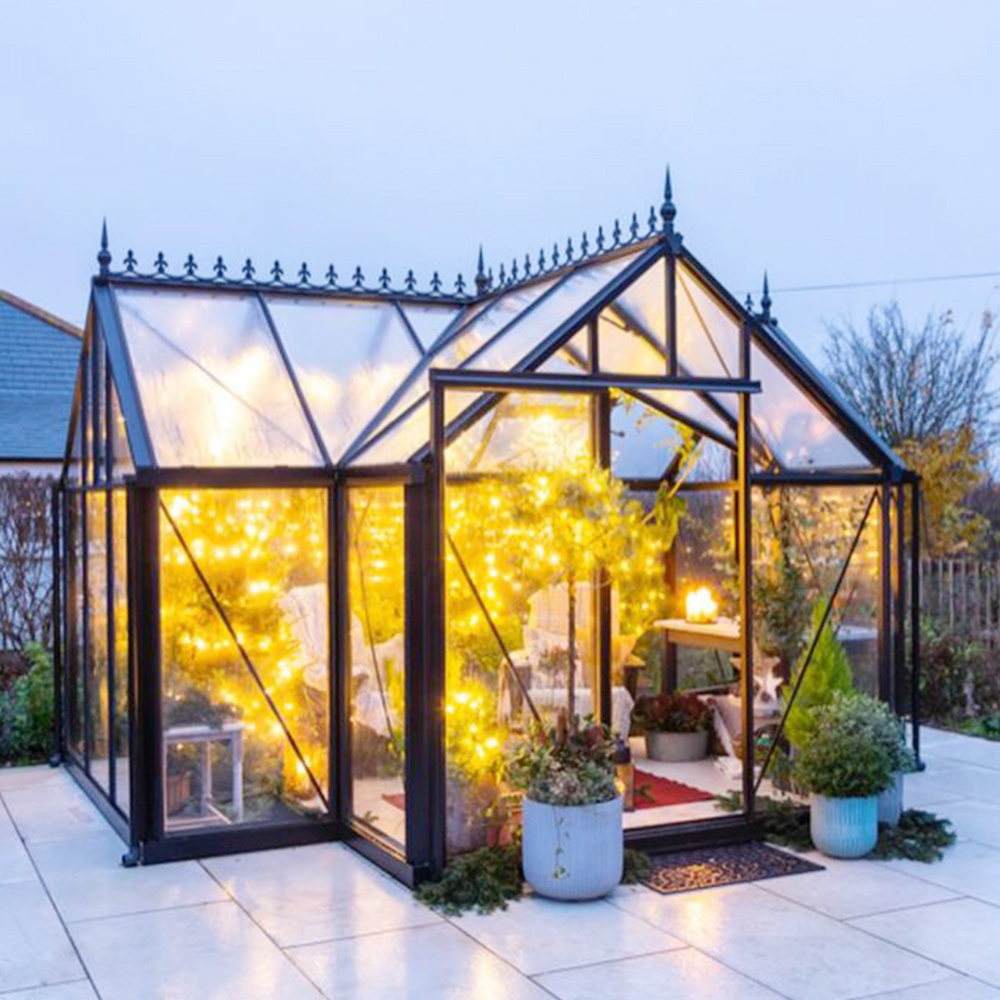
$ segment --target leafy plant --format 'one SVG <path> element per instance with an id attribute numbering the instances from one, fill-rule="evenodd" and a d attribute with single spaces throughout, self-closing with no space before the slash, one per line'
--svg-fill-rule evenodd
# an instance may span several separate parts
<path id="1" fill-rule="evenodd" d="M 646 695 L 638 698 L 632 712 L 632 721 L 638 731 L 655 732 L 688 733 L 709 730 L 712 724 L 712 710 L 694 694 L 686 693 L 661 693 L 656 695 Z"/>
<path id="2" fill-rule="evenodd" d="M 414 891 L 417 899 L 447 915 L 456 915 L 471 909 L 483 914 L 506 908 L 509 901 L 519 897 L 524 889 L 520 864 L 520 844 L 510 844 L 498 847 L 485 847 L 459 856 L 446 867 L 440 880 L 424 882 Z"/>
<path id="3" fill-rule="evenodd" d="M 547 732 L 537 728 L 513 748 L 507 759 L 507 775 L 511 784 L 524 790 L 529 798 L 536 802 L 557 805 L 577 805 L 594 804 L 612 800 L 618 795 L 614 757 L 615 746 L 608 727 L 591 722 L 583 727 L 567 727 L 560 715 L 560 725 Z"/>
<path id="4" fill-rule="evenodd" d="M 836 692 L 830 705 L 820 706 L 814 710 L 815 727 L 804 744 L 800 747 L 793 763 L 793 777 L 806 789 L 816 794 L 834 798 L 869 797 L 877 794 L 889 786 L 897 759 L 880 730 L 883 707 L 874 699 L 859 693 L 846 694 Z"/>
<path id="5" fill-rule="evenodd" d="M 649 856 L 642 852 L 627 847 L 624 851 L 624 869 L 621 882 L 626 885 L 639 884 L 649 878 L 653 870 L 653 864 Z"/>
<path id="6" fill-rule="evenodd" d="M 788 713 L 785 732 L 791 744 L 798 748 L 806 743 L 815 729 L 815 712 L 817 708 L 830 704 L 836 693 L 846 694 L 852 691 L 853 683 L 851 665 L 843 647 L 836 638 L 829 618 L 821 632 L 811 659 L 806 666 L 807 651 L 803 652 L 788 689 L 793 691 L 798 678 L 805 669 L 801 685 Z M 818 603 L 813 606 L 812 615 L 813 635 L 823 619 L 825 604 Z"/>
<path id="7" fill-rule="evenodd" d="M 922 709 L 928 719 L 947 725 L 981 714 L 1000 712 L 1000 672 L 996 671 L 984 645 L 966 634 L 945 630 L 930 620 L 924 619 L 921 630 L 921 673 L 920 684 Z"/>
<path id="8" fill-rule="evenodd" d="M 45 759 L 53 747 L 54 701 L 51 657 L 40 643 L 28 643 L 23 650 L 30 666 L 25 674 L 13 681 L 0 700 L 0 760 L 15 763 L 27 763 Z"/>
<path id="9" fill-rule="evenodd" d="M 926 811 L 911 809 L 904 811 L 897 826 L 881 825 L 878 844 L 869 857 L 879 860 L 901 858 L 928 863 L 939 860 L 943 857 L 944 849 L 955 842 L 956 835 L 950 828 L 950 822 Z"/>

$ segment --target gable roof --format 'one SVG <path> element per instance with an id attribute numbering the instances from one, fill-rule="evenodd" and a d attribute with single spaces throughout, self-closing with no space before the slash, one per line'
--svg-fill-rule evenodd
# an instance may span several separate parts
<path id="1" fill-rule="evenodd" d="M 60 461 L 63 457 L 79 359 L 82 346 L 82 331 L 63 320 L 7 292 L 0 291 L 0 461 Z"/>

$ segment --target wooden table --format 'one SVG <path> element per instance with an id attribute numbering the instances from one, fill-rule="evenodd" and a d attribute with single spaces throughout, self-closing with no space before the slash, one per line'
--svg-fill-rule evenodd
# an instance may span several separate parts
<path id="1" fill-rule="evenodd" d="M 663 630 L 668 643 L 687 646 L 716 649 L 735 654 L 742 653 L 742 639 L 739 622 L 733 619 L 719 618 L 714 623 L 698 624 L 688 622 L 684 619 L 673 618 L 654 621 L 654 626 Z"/>

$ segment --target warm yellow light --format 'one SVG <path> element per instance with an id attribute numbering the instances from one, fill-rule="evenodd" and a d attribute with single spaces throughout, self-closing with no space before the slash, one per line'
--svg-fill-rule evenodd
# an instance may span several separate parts
<path id="1" fill-rule="evenodd" d="M 716 621 L 718 606 L 711 593 L 707 587 L 701 587 L 688 593 L 686 597 L 686 619 L 689 623 L 708 624 Z"/>

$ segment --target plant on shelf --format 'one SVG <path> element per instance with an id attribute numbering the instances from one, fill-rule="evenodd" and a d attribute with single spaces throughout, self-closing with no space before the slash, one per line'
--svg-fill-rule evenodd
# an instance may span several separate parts
<path id="1" fill-rule="evenodd" d="M 793 765 L 794 778 L 811 794 L 810 828 L 813 841 L 820 851 L 834 857 L 861 857 L 873 850 L 878 839 L 878 796 L 890 786 L 898 759 L 880 731 L 882 706 L 872 698 L 860 693 L 845 694 L 837 692 L 829 704 L 814 710 L 814 728 L 805 743 L 798 750 Z"/>
<path id="2" fill-rule="evenodd" d="M 632 711 L 632 721 L 636 730 L 645 734 L 647 758 L 659 761 L 678 762 L 701 760 L 707 755 L 709 737 L 713 719 L 713 710 L 694 693 L 675 692 L 641 696 Z"/>
<path id="3" fill-rule="evenodd" d="M 622 799 L 616 782 L 615 745 L 608 728 L 588 720 L 581 725 L 567 724 L 565 712 L 560 712 L 556 727 L 548 732 L 538 727 L 511 749 L 507 759 L 509 781 L 525 792 L 522 845 L 522 860 L 525 877 L 538 894 L 560 899 L 585 899 L 603 896 L 619 883 L 623 869 Z"/>

